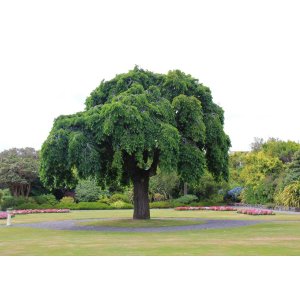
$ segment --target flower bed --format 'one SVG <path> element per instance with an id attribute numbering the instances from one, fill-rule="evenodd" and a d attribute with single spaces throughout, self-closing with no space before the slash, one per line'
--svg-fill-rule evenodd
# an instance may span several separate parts
<path id="1" fill-rule="evenodd" d="M 233 207 L 227 206 L 212 206 L 208 207 L 199 206 L 195 207 L 176 207 L 175 210 L 181 211 L 200 210 L 220 211 L 235 211 L 238 213 L 252 215 L 272 215 L 276 214 L 271 210 L 259 209 L 238 209 Z"/>
<path id="2" fill-rule="evenodd" d="M 237 208 L 226 206 L 215 206 L 207 207 L 201 206 L 198 206 L 194 207 L 176 207 L 175 210 L 183 211 L 194 210 L 204 210 L 221 211 L 236 211 L 237 209 Z"/>
<path id="3" fill-rule="evenodd" d="M 208 207 L 207 210 L 220 211 L 237 211 L 237 209 L 233 207 L 225 206 L 210 206 L 212 207 Z"/>
<path id="4" fill-rule="evenodd" d="M 199 210 L 203 208 L 201 207 L 176 207 L 175 210 L 182 211 L 195 210 Z"/>
<path id="5" fill-rule="evenodd" d="M 237 210 L 237 213 L 245 214 L 250 215 L 275 215 L 275 213 L 271 210 L 252 209 L 239 209 L 241 210 Z"/>
<path id="6" fill-rule="evenodd" d="M 26 214 L 45 213 L 69 213 L 70 211 L 70 209 L 25 209 L 23 210 L 14 210 L 11 212 L 15 215 Z"/>
<path id="7" fill-rule="evenodd" d="M 0 212 L 0 219 L 7 219 L 7 212 Z M 11 217 L 14 217 L 14 214 L 11 214 Z"/>

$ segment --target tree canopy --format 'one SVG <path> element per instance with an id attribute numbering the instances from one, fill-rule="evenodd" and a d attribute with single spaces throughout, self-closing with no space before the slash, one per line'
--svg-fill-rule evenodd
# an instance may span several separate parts
<path id="1" fill-rule="evenodd" d="M 182 180 L 189 183 L 196 182 L 200 179 L 206 168 L 218 179 L 223 178 L 228 179 L 228 152 L 230 145 L 229 137 L 223 132 L 224 116 L 223 109 L 213 102 L 210 89 L 202 84 L 196 79 L 178 70 L 170 71 L 166 74 L 158 74 L 136 67 L 127 73 L 118 75 L 110 81 L 102 81 L 86 100 L 86 111 L 67 116 L 61 116 L 56 119 L 50 133 L 41 150 L 41 179 L 48 188 L 58 188 L 64 186 L 74 186 L 78 178 L 94 177 L 101 185 L 108 185 L 113 182 L 118 181 L 123 184 L 134 183 L 134 203 L 135 208 L 134 217 L 139 218 L 150 218 L 148 198 L 149 177 L 155 175 L 158 167 L 164 172 L 176 171 Z"/>
<path id="2" fill-rule="evenodd" d="M 0 153 L 0 181 L 1 185 L 9 188 L 12 195 L 17 197 L 19 196 L 28 197 L 31 190 L 32 184 L 34 182 L 38 179 L 38 154 L 36 150 L 32 148 L 22 148 L 20 149 L 14 148 L 9 150 L 6 150 Z"/>

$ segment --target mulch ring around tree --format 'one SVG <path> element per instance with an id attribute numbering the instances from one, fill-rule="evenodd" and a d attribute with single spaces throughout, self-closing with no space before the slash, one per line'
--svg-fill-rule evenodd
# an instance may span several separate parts
<path id="1" fill-rule="evenodd" d="M 64 230 L 87 231 L 117 232 L 167 232 L 187 230 L 195 230 L 214 229 L 231 228 L 252 225 L 262 223 L 267 221 L 245 220 L 211 220 L 196 218 L 189 218 L 189 220 L 194 219 L 192 220 L 204 221 L 200 224 L 177 226 L 149 227 L 119 227 L 99 226 L 95 226 L 80 224 L 81 223 L 95 221 L 105 219 L 95 219 L 75 220 L 53 221 L 41 222 L 35 223 L 13 224 L 12 227 L 27 227 L 41 229 Z M 176 219 L 179 220 L 186 220 L 186 218 Z"/>

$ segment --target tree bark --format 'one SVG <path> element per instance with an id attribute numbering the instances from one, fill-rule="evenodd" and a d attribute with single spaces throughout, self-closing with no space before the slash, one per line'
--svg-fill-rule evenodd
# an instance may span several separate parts
<path id="1" fill-rule="evenodd" d="M 184 186 L 184 195 L 187 195 L 188 193 L 188 185 L 185 181 Z"/>
<path id="2" fill-rule="evenodd" d="M 134 202 L 134 210 L 133 219 L 150 219 L 150 215 L 149 198 L 148 194 L 149 188 L 149 174 L 143 174 L 142 176 L 138 176 L 134 178 L 133 182 L 134 186 L 134 194 L 133 198 Z"/>

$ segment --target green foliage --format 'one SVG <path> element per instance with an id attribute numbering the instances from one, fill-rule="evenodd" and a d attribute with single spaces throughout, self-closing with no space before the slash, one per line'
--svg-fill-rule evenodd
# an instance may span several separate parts
<path id="1" fill-rule="evenodd" d="M 107 209 L 111 209 L 111 208 L 108 204 L 97 202 L 80 202 L 78 203 L 59 203 L 57 206 L 56 204 L 56 208 L 67 208 L 73 210 L 98 210 Z"/>
<path id="2" fill-rule="evenodd" d="M 180 150 L 179 161 L 178 165 L 180 177 L 181 177 L 183 182 L 187 182 L 193 184 L 200 180 L 200 179 L 204 173 L 205 167 L 205 160 L 204 153 L 198 148 L 195 145 L 183 142 L 180 146 Z M 192 169 L 195 172 L 191 172 Z"/>
<path id="3" fill-rule="evenodd" d="M 203 148 L 205 144 L 205 137 L 206 129 L 203 118 L 203 114 L 201 102 L 197 98 L 193 96 L 189 97 L 182 94 L 176 97 L 175 97 L 172 103 L 173 108 L 175 112 L 176 118 L 175 116 L 177 126 L 176 126 L 180 133 L 183 138 L 187 139 L 196 143 L 201 148 Z"/>
<path id="4" fill-rule="evenodd" d="M 278 158 L 270 156 L 261 151 L 257 152 L 248 153 L 245 157 L 245 165 L 242 170 L 240 174 L 241 178 L 243 181 L 245 188 L 241 194 L 242 201 L 248 203 L 264 203 L 273 201 L 273 197 L 276 189 L 275 179 L 280 176 L 283 168 L 283 164 Z"/>
<path id="5" fill-rule="evenodd" d="M 8 196 L 4 196 L 2 201 L 1 204 L 1 209 L 4 211 L 8 209 L 8 208 L 12 208 L 16 209 L 17 208 L 22 207 L 25 205 L 37 205 L 33 198 L 18 197 Z"/>
<path id="6" fill-rule="evenodd" d="M 112 204 L 119 201 L 127 203 L 130 203 L 130 199 L 129 199 L 128 195 L 122 194 L 116 193 L 118 194 L 113 194 L 109 199 L 109 203 L 113 203 Z"/>
<path id="7" fill-rule="evenodd" d="M 101 193 L 101 188 L 98 186 L 96 181 L 92 179 L 88 179 L 86 180 L 81 180 L 76 187 L 75 192 L 76 196 L 76 200 L 79 202 L 94 202 L 98 200 L 99 200 Z"/>
<path id="8" fill-rule="evenodd" d="M 30 193 L 32 184 L 38 177 L 38 164 L 39 164 L 37 151 L 32 148 L 14 148 L 9 150 L 6 150 L 0 153 L 0 184 L 10 189 L 12 195 L 17 196 L 28 197 Z"/>
<path id="9" fill-rule="evenodd" d="M 287 163 L 291 162 L 294 155 L 297 151 L 300 151 L 300 144 L 292 141 L 287 141 L 287 142 L 279 140 L 280 139 L 270 138 L 268 141 L 262 144 L 262 150 L 265 154 L 270 155 L 270 156 L 279 158 L 283 163 Z"/>
<path id="10" fill-rule="evenodd" d="M 161 201 L 166 200 L 165 196 L 159 193 L 154 193 L 152 197 L 152 198 L 154 202 L 157 201 Z"/>
<path id="11" fill-rule="evenodd" d="M 42 195 L 33 197 L 34 201 L 38 204 L 47 204 L 53 206 L 57 204 L 58 202 L 53 194 L 44 194 L 46 195 Z"/>
<path id="12" fill-rule="evenodd" d="M 276 204 L 281 205 L 283 205 L 289 207 L 295 207 L 299 208 L 300 206 L 300 181 L 296 181 L 298 182 L 294 182 L 286 186 L 283 190 L 283 191 L 278 193 L 275 198 Z"/>
<path id="13" fill-rule="evenodd" d="M 209 113 L 205 115 L 206 133 L 206 160 L 208 169 L 218 181 L 222 179 L 228 180 L 229 176 L 228 165 L 228 150 L 231 145 L 229 137 L 224 133 L 223 128 L 223 111 L 220 107 L 216 107 L 216 111 Z"/>
<path id="14" fill-rule="evenodd" d="M 0 189 L 0 201 L 1 201 L 4 194 L 3 190 Z"/>
<path id="15" fill-rule="evenodd" d="M 170 199 L 178 195 L 178 192 L 180 183 L 179 176 L 174 172 L 169 173 L 161 172 L 159 171 L 157 175 L 151 177 L 149 185 L 149 192 L 155 202 L 159 199 L 155 199 L 155 194 L 157 194 L 162 195 L 164 199 Z"/>
<path id="16" fill-rule="evenodd" d="M 202 177 L 196 184 L 189 186 L 189 192 L 196 195 L 199 199 L 203 201 L 212 200 L 222 199 L 224 197 L 225 193 L 229 188 L 229 184 L 225 181 L 224 180 L 220 181 L 216 181 L 210 173 L 206 171 Z"/>
<path id="17" fill-rule="evenodd" d="M 189 195 L 185 195 L 180 197 L 176 199 L 174 199 L 171 201 L 174 207 L 178 206 L 182 206 L 192 204 L 192 203 L 197 201 L 198 199 L 196 195 L 187 194 Z"/>
<path id="18" fill-rule="evenodd" d="M 131 203 L 125 202 L 121 200 L 118 200 L 114 202 L 110 205 L 112 208 L 121 209 L 132 209 L 133 207 L 133 205 Z"/>
<path id="19" fill-rule="evenodd" d="M 292 161 L 288 167 L 287 173 L 285 181 L 285 184 L 288 184 L 296 181 L 300 181 L 300 151 L 299 151 L 294 154 Z"/>
<path id="20" fill-rule="evenodd" d="M 7 210 L 6 209 L 11 207 L 17 209 L 27 209 L 48 208 L 54 208 L 58 202 L 53 194 L 47 194 L 46 195 L 42 195 L 33 197 L 27 197 L 29 198 L 24 197 L 4 196 L 1 205 L 3 210 Z"/>
<path id="21" fill-rule="evenodd" d="M 63 197 L 60 201 L 60 203 L 66 204 L 67 203 L 75 203 L 75 202 L 74 198 L 69 196 L 67 196 Z"/>
<path id="22" fill-rule="evenodd" d="M 243 202 L 261 204 L 272 203 L 274 200 L 274 196 L 282 191 L 286 185 L 290 184 L 291 182 L 299 180 L 300 176 L 300 154 L 297 162 L 297 152 L 300 148 L 300 144 L 292 141 L 282 141 L 278 139 L 272 138 L 266 141 L 262 139 L 256 138 L 252 145 L 252 152 L 248 153 L 242 152 L 236 152 L 230 155 L 230 184 L 231 188 L 237 186 L 243 186 L 245 188 L 241 195 Z"/>

